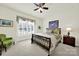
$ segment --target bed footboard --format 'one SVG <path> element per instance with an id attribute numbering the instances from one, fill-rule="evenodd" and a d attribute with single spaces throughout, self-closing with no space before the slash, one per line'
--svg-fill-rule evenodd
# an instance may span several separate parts
<path id="1" fill-rule="evenodd" d="M 31 43 L 36 43 L 46 50 L 47 50 L 48 54 L 49 57 L 50 54 L 51 42 L 51 38 L 49 38 L 42 36 L 34 34 L 32 34 Z"/>

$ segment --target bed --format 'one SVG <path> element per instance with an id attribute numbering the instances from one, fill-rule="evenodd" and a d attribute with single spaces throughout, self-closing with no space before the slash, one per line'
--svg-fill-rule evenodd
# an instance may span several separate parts
<path id="1" fill-rule="evenodd" d="M 52 30 L 52 34 L 42 33 L 33 33 L 32 36 L 31 41 L 32 45 L 34 43 L 36 43 L 43 48 L 48 52 L 48 56 L 50 56 L 51 52 L 52 51 L 56 48 L 58 44 L 61 40 L 61 29 L 59 28 L 54 29 Z"/>

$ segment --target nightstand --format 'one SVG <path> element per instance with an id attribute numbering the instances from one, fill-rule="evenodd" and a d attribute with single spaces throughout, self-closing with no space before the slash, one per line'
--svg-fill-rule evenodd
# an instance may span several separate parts
<path id="1" fill-rule="evenodd" d="M 64 35 L 63 38 L 63 43 L 68 45 L 76 47 L 75 46 L 75 37 L 69 36 Z"/>

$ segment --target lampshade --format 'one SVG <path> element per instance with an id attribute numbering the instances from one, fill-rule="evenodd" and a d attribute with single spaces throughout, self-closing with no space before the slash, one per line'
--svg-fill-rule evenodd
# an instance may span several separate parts
<path id="1" fill-rule="evenodd" d="M 73 29 L 69 28 L 66 28 L 67 31 L 71 31 Z"/>

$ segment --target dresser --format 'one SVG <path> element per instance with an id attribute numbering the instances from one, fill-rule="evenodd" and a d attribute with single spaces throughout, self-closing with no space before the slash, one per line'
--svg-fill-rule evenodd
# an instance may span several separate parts
<path id="1" fill-rule="evenodd" d="M 63 38 L 63 43 L 71 46 L 75 47 L 75 37 L 71 36 L 64 35 Z"/>

